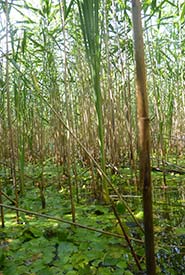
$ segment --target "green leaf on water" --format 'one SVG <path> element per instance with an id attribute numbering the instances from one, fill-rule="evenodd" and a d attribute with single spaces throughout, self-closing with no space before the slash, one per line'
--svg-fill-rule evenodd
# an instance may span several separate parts
<path id="1" fill-rule="evenodd" d="M 17 270 L 16 265 L 11 265 L 13 264 L 9 265 L 5 265 L 7 266 L 3 269 L 3 275 L 11 275 L 9 274 L 19 275 L 17 272 Z"/>
<path id="2" fill-rule="evenodd" d="M 140 211 L 134 215 L 135 218 L 139 220 L 143 220 L 143 215 L 144 215 L 143 211 Z"/>
<path id="3" fill-rule="evenodd" d="M 51 270 L 47 267 L 48 268 L 45 268 L 37 272 L 39 273 L 36 274 L 41 275 L 51 275 L 55 274 L 51 271 L 53 270 Z"/>
<path id="4" fill-rule="evenodd" d="M 67 275 L 76 275 L 80 274 L 76 271 L 70 271 L 65 274 Z"/>
<path id="5" fill-rule="evenodd" d="M 125 269 L 126 268 L 128 264 L 123 260 L 121 261 L 120 261 L 115 265 L 118 267 L 122 269 Z"/>
<path id="6" fill-rule="evenodd" d="M 184 235 L 185 235 L 185 228 L 182 227 L 181 229 L 180 227 L 175 229 L 175 233 L 177 236 Z"/>
<path id="7" fill-rule="evenodd" d="M 119 214 L 124 214 L 126 209 L 124 203 L 120 201 L 118 201 L 116 205 L 116 208 Z"/>
<path id="8" fill-rule="evenodd" d="M 112 275 L 112 272 L 110 268 L 108 267 L 100 267 L 98 270 L 97 275 Z"/>
<path id="9" fill-rule="evenodd" d="M 72 243 L 70 242 L 64 241 L 60 243 L 59 246 L 58 250 L 60 255 L 62 256 L 63 254 L 63 256 L 68 254 L 68 255 L 77 251 L 78 250 L 77 247 L 78 246 L 76 246 Z"/>

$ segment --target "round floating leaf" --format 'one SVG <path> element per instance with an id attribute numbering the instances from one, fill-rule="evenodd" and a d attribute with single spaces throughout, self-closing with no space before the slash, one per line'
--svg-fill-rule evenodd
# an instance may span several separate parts
<path id="1" fill-rule="evenodd" d="M 122 269 L 125 269 L 127 266 L 128 265 L 126 261 L 122 260 L 123 261 L 119 261 L 116 265 L 118 267 Z"/>

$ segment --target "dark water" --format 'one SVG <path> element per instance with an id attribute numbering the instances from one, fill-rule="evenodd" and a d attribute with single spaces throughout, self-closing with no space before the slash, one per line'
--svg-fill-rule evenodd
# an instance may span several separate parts
<path id="1" fill-rule="evenodd" d="M 167 183 L 167 187 L 159 186 L 154 184 L 154 194 L 153 198 L 154 206 L 154 217 L 155 231 L 156 251 L 156 255 L 157 263 L 160 268 L 159 274 L 176 275 L 181 275 L 185 274 L 185 213 L 184 209 L 185 203 L 185 181 L 181 181 L 169 180 Z"/>

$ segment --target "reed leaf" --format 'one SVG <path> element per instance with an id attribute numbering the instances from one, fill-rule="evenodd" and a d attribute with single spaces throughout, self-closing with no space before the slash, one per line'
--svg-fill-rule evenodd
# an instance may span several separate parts
<path id="1" fill-rule="evenodd" d="M 100 37 L 99 24 L 99 1 L 97 0 L 84 1 L 77 0 L 78 5 L 80 18 L 81 28 L 83 36 L 86 53 L 87 58 L 89 66 L 91 72 L 91 76 L 92 84 L 95 96 L 95 106 L 97 115 L 98 123 L 98 132 L 100 149 L 101 163 L 101 168 L 105 173 L 105 155 L 104 132 L 103 114 L 102 109 L 102 97 L 100 83 L 100 71 L 101 53 L 100 55 L 101 49 Z M 105 201 L 109 201 L 108 189 L 105 181 L 103 179 L 103 196 Z"/>

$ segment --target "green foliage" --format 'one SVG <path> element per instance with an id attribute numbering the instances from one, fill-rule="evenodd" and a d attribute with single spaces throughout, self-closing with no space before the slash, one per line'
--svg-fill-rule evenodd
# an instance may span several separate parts
<path id="1" fill-rule="evenodd" d="M 134 215 L 136 219 L 140 220 L 141 222 L 143 219 L 143 213 L 144 215 L 143 211 L 140 211 Z"/>
<path id="2" fill-rule="evenodd" d="M 117 201 L 116 207 L 119 214 L 124 214 L 126 210 L 125 204 L 123 202 Z"/>
<path id="3" fill-rule="evenodd" d="M 42 0 L 37 2 L 33 1 L 8 1 L 8 28 L 9 52 L 5 50 L 6 25 L 5 14 L 5 1 L 0 2 L 0 86 L 0 132 L 1 136 L 0 151 L 0 174 L 3 190 L 10 200 L 3 196 L 3 203 L 12 205 L 15 198 L 15 189 L 12 183 L 12 167 L 13 159 L 9 141 L 10 129 L 7 117 L 7 86 L 10 90 L 10 107 L 15 160 L 16 178 L 18 185 L 19 207 L 71 220 L 71 208 L 68 181 L 66 174 L 66 159 L 69 154 L 72 160 L 70 171 L 73 192 L 75 200 L 76 222 L 110 232 L 123 234 L 109 206 L 99 205 L 98 196 L 100 178 L 95 167 L 81 148 L 76 145 L 76 140 L 71 139 L 71 148 L 68 152 L 68 133 L 59 118 L 65 121 L 67 117 L 66 90 L 64 76 L 66 70 L 70 111 L 70 119 L 71 129 L 96 160 L 108 174 L 114 187 L 118 190 L 142 224 L 143 219 L 141 194 L 137 193 L 137 133 L 135 119 L 134 72 L 131 14 L 130 1 L 65 0 L 61 1 Z M 185 51 L 184 36 L 185 4 L 181 1 L 164 1 L 146 0 L 142 2 L 147 72 L 147 81 L 150 103 L 152 166 L 159 171 L 152 172 L 153 186 L 154 217 L 156 241 L 156 252 L 159 274 L 184 274 L 182 256 L 184 244 L 184 139 L 183 135 L 184 123 L 184 55 Z M 115 238 L 68 225 L 61 224 L 42 218 L 20 213 L 20 224 L 16 224 L 15 212 L 5 209 L 5 227 L 0 234 L 0 267 L 4 275 L 69 274 L 90 274 L 95 275 L 111 274 L 120 275 L 137 273 L 136 268 L 125 241 L 120 238 Z M 133 221 L 121 200 L 110 190 L 118 213 L 130 237 L 143 240 L 143 235 Z M 137 255 L 142 261 L 144 253 L 144 245 L 131 240 Z M 41 210 L 40 188 L 42 182 L 48 209 Z M 64 12 L 64 29 L 61 23 L 60 2 Z M 104 169 L 105 165 L 114 164 L 117 169 Z M 5 70 L 7 60 L 9 74 Z M 131 155 L 133 164 L 130 170 L 130 161 Z"/>
<path id="4" fill-rule="evenodd" d="M 4 264 L 5 256 L 5 254 L 3 248 L 0 248 L 0 269 L 2 269 Z"/>
<path id="5" fill-rule="evenodd" d="M 7 245 L 0 250 L 0 256 L 1 268 L 5 274 L 15 274 L 19 275 L 26 274 L 57 274 L 57 272 L 64 272 L 67 274 L 113 274 L 117 275 L 128 274 L 134 274 L 135 270 L 133 260 L 124 240 L 113 237 L 109 237 L 102 234 L 63 224 L 59 224 L 53 221 L 48 221 L 42 218 L 38 218 L 21 213 L 22 224 L 17 225 L 13 220 L 15 215 L 8 210 L 6 213 L 6 226 L 1 237 Z M 181 219 L 179 208 L 183 203 L 180 202 L 175 205 L 169 205 L 167 211 L 162 192 L 158 189 L 158 193 L 159 198 L 155 200 L 155 220 L 155 227 L 157 254 L 157 259 L 159 267 L 175 275 L 176 265 L 182 274 L 181 259 L 181 248 L 184 236 L 183 217 Z M 100 205 L 96 203 L 86 204 L 86 202 L 76 206 L 76 211 L 78 222 L 93 227 L 103 229 L 121 234 L 121 231 L 117 232 L 114 216 L 109 205 Z M 68 200 L 65 193 L 59 193 L 54 186 L 47 186 L 48 214 L 55 216 L 61 216 L 64 218 L 69 219 L 68 209 L 70 209 Z M 143 238 L 135 223 L 128 218 L 128 214 L 121 202 L 117 201 L 116 206 L 129 235 L 139 238 Z M 33 210 L 40 210 L 40 205 L 34 203 L 38 194 L 34 194 L 32 189 L 28 188 L 26 195 L 22 204 L 28 208 L 31 203 Z M 136 216 L 142 219 L 142 213 L 140 199 L 136 196 L 128 197 L 130 204 L 135 210 Z M 144 247 L 140 244 L 135 243 L 134 246 L 138 255 L 142 258 L 144 254 Z M 52 172 L 52 166 L 49 161 L 46 169 L 49 180 L 50 178 L 49 173 L 54 176 L 55 174 L 55 165 Z M 163 176 L 155 172 L 153 177 L 156 181 L 155 185 L 160 186 Z M 174 178 L 169 175 L 167 178 L 169 186 L 174 186 Z M 119 188 L 120 178 L 115 176 L 115 182 Z M 170 210 L 174 218 L 170 220 L 167 215 Z M 166 266 L 166 256 L 171 262 L 170 266 Z M 125 172 L 125 179 L 130 174 L 127 168 Z M 168 200 L 174 200 L 169 191 Z M 171 226 L 165 227 L 166 223 L 171 223 Z M 39 170 L 35 169 L 37 175 Z M 174 227 L 175 224 L 179 224 L 179 226 Z M 25 170 L 29 171 L 28 166 Z M 178 215 L 174 214 L 178 211 Z"/>
<path id="6" fill-rule="evenodd" d="M 99 18 L 100 18 L 100 4 L 98 0 L 91 0 L 87 1 L 83 0 L 77 0 L 80 18 L 81 28 L 84 40 L 86 54 L 90 68 L 91 76 L 93 87 L 95 98 L 95 105 L 98 121 L 98 132 L 100 151 L 101 163 L 101 167 L 104 173 L 105 171 L 105 150 L 104 131 L 105 133 L 103 118 L 103 105 L 101 87 L 100 83 L 101 59 L 101 46 Z M 109 202 L 109 195 L 107 183 L 103 176 L 103 197 L 106 202 Z"/>
<path id="7" fill-rule="evenodd" d="M 180 17 L 181 23 L 184 23 L 185 19 L 185 3 L 183 4 L 182 2 L 181 7 L 181 13 Z"/>

